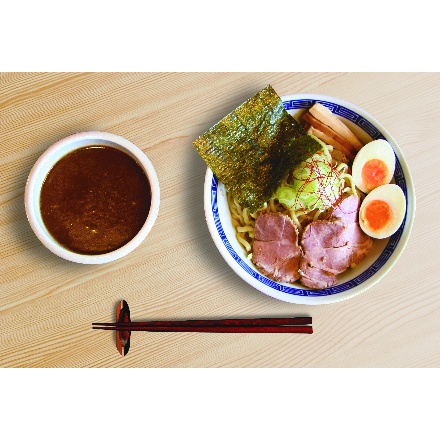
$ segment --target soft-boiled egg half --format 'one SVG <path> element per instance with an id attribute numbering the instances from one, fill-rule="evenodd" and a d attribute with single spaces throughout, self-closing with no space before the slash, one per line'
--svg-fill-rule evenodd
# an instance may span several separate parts
<path id="1" fill-rule="evenodd" d="M 402 190 L 398 185 L 392 184 L 386 184 L 372 190 L 364 199 L 360 207 L 359 214 L 359 225 L 364 232 L 371 237 L 380 239 L 389 237 L 398 230 L 404 218 L 406 210 L 406 201 L 405 196 Z"/>
<path id="2" fill-rule="evenodd" d="M 390 144 L 382 138 L 368 143 L 359 150 L 353 162 L 352 169 L 352 174 L 354 183 L 362 192 L 367 193 L 380 186 L 391 182 L 395 168 L 395 157 L 394 152 Z"/>

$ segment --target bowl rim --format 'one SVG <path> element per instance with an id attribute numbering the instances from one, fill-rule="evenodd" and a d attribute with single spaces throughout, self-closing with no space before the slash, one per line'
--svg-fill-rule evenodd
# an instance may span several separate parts
<path id="1" fill-rule="evenodd" d="M 343 292 L 332 293 L 324 296 L 311 296 L 294 294 L 274 289 L 264 284 L 246 271 L 231 254 L 220 237 L 214 219 L 212 207 L 212 188 L 213 182 L 216 178 L 208 166 L 206 172 L 204 186 L 204 208 L 207 225 L 212 238 L 221 255 L 234 272 L 250 285 L 266 295 L 288 303 L 311 305 L 321 305 L 333 303 L 345 300 L 360 294 L 380 281 L 392 268 L 406 247 L 414 223 L 416 207 L 416 198 L 413 180 L 407 163 L 403 153 L 398 144 L 385 127 L 366 111 L 359 107 L 345 100 L 326 95 L 302 93 L 296 94 L 284 95 L 280 97 L 287 108 L 286 102 L 308 100 L 312 103 L 318 101 L 333 104 L 352 111 L 356 113 L 371 124 L 390 142 L 401 165 L 407 192 L 411 197 L 406 197 L 407 207 L 401 235 L 396 246 L 387 260 L 373 275 L 363 282 Z M 251 268 L 262 278 L 267 278 L 255 269 Z M 272 282 L 280 287 L 286 284 Z M 305 291 L 310 289 L 300 287 Z"/>
<path id="2" fill-rule="evenodd" d="M 160 187 L 157 175 L 152 163 L 144 152 L 132 142 L 118 135 L 109 132 L 99 131 L 87 131 L 72 134 L 61 139 L 54 143 L 41 154 L 33 166 L 28 176 L 25 188 L 24 200 L 26 215 L 32 229 L 43 245 L 56 255 L 68 261 L 85 264 L 101 264 L 113 261 L 123 257 L 139 246 L 149 233 L 157 219 L 160 203 Z M 58 243 L 50 234 L 38 218 L 39 195 L 45 177 L 52 166 L 66 154 L 89 145 L 96 145 L 96 143 L 115 147 L 131 155 L 140 165 L 144 171 L 149 181 L 151 189 L 151 204 L 147 219 L 135 237 L 123 246 L 111 252 L 95 255 L 89 255 L 72 252 Z"/>

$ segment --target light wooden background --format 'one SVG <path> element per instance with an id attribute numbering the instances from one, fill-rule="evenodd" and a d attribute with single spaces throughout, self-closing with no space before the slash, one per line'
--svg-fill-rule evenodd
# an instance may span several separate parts
<path id="1" fill-rule="evenodd" d="M 56 73 L 3 73 L 0 79 L 0 367 L 440 367 L 439 189 L 440 74 L 435 73 Z M 365 109 L 383 124 L 400 145 L 411 168 L 417 195 L 417 212 L 413 231 L 405 251 L 391 272 L 376 286 L 352 299 L 332 305 L 302 306 L 280 302 L 253 289 L 232 272 L 213 244 L 205 222 L 203 206 L 203 185 L 206 166 L 192 146 L 192 140 L 268 83 L 281 95 L 305 92 L 331 95 L 351 102 Z M 22 200 L 28 173 L 39 156 L 54 142 L 67 135 L 86 130 L 109 131 L 128 138 L 144 151 L 155 166 L 161 186 L 161 208 L 154 228 L 143 244 L 130 255 L 118 261 L 100 266 L 81 265 L 65 261 L 52 254 L 38 241 L 27 221 Z M 117 353 L 112 333 L 91 330 L 91 322 L 113 320 L 115 304 L 123 298 L 129 302 L 133 320 L 312 315 L 314 322 L 314 335 L 133 333 L 130 353 L 124 358 Z"/>

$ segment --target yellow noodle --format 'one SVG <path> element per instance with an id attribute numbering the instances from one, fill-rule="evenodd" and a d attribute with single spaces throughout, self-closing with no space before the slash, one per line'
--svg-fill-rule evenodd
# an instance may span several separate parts
<path id="1" fill-rule="evenodd" d="M 238 220 L 234 218 L 232 218 L 232 223 L 234 228 L 240 227 L 241 225 L 239 221 L 240 220 Z"/>
<path id="2" fill-rule="evenodd" d="M 232 197 L 228 191 L 227 193 L 227 198 L 228 204 L 230 211 L 234 218 L 240 218 L 239 214 L 238 214 L 236 205 L 233 202 Z"/>
<path id="3" fill-rule="evenodd" d="M 347 171 L 348 167 L 348 165 L 342 162 L 337 165 L 336 170 L 341 173 L 345 173 Z"/>
<path id="4" fill-rule="evenodd" d="M 243 215 L 244 223 L 247 225 L 253 225 L 254 223 L 254 221 L 250 216 L 248 208 L 244 208 L 243 211 Z"/>
<path id="5" fill-rule="evenodd" d="M 251 232 L 255 229 L 254 228 L 252 225 L 249 225 L 245 226 L 239 226 L 236 228 L 238 232 L 243 233 L 247 232 Z"/>
<path id="6" fill-rule="evenodd" d="M 349 188 L 349 192 L 350 192 L 354 195 L 358 196 L 358 195 L 353 179 L 351 174 L 345 173 L 341 175 L 342 179 L 344 180 L 346 185 L 344 190 L 348 188 Z M 348 187 L 347 185 L 347 181 L 349 182 Z"/>
<path id="7" fill-rule="evenodd" d="M 299 232 L 301 233 L 303 228 L 298 218 L 298 216 L 294 209 L 289 209 L 289 216 L 297 227 Z"/>
<path id="8" fill-rule="evenodd" d="M 333 149 L 333 147 L 328 145 L 324 144 L 323 149 L 324 150 L 324 154 L 329 162 L 331 163 L 332 161 L 332 157 L 330 151 L 334 150 Z"/>
<path id="9" fill-rule="evenodd" d="M 276 208 L 274 199 L 271 199 L 269 202 L 269 210 L 272 212 L 276 212 Z"/>
<path id="10" fill-rule="evenodd" d="M 237 239 L 244 247 L 247 252 L 250 252 L 251 250 L 251 245 L 241 234 L 237 233 L 236 235 Z"/>

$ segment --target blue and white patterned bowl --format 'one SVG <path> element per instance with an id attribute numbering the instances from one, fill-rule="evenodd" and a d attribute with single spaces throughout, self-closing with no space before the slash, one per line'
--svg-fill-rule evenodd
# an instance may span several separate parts
<path id="1" fill-rule="evenodd" d="M 370 115 L 358 107 L 345 101 L 328 96 L 308 94 L 283 96 L 282 99 L 286 110 L 297 118 L 317 101 L 321 103 L 341 118 L 359 138 L 366 143 L 375 139 L 386 139 L 393 147 L 396 157 L 396 164 L 394 182 L 401 187 L 406 197 L 406 216 L 399 230 L 388 239 L 375 241 L 373 246 L 366 258 L 355 269 L 349 269 L 337 277 L 340 282 L 336 286 L 320 290 L 311 290 L 297 283 L 291 284 L 276 282 L 262 275 L 246 257 L 245 252 L 236 238 L 230 215 L 224 186 L 208 167 L 205 179 L 204 194 L 204 207 L 207 224 L 213 240 L 226 262 L 242 279 L 258 290 L 274 298 L 290 303 L 314 305 L 332 303 L 353 297 L 377 283 L 393 266 L 405 248 L 414 222 L 416 204 L 414 187 L 410 172 L 402 152 L 396 142 L 384 127 Z"/>

